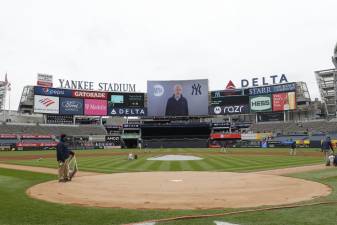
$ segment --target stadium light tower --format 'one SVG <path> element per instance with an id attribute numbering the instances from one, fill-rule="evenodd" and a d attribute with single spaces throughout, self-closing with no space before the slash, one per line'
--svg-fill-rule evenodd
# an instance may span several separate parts
<path id="1" fill-rule="evenodd" d="M 332 61 L 336 68 L 337 68 L 337 42 L 334 49 L 334 55 L 332 57 Z"/>
<path id="2" fill-rule="evenodd" d="M 332 61 L 335 67 L 334 69 L 329 69 L 325 70 L 315 71 L 316 76 L 316 80 L 320 91 L 321 98 L 324 103 L 327 116 L 330 117 L 336 117 L 337 115 L 337 43 L 334 48 L 333 56 L 332 57 Z"/>

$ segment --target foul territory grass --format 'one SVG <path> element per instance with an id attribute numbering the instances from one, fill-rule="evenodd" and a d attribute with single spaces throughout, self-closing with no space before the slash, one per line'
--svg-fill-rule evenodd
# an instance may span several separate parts
<path id="1" fill-rule="evenodd" d="M 104 173 L 123 172 L 158 171 L 221 171 L 244 172 L 306 165 L 322 163 L 322 156 L 317 150 L 307 149 L 300 149 L 297 156 L 288 156 L 288 149 L 274 149 L 270 150 L 252 149 L 231 149 L 226 153 L 220 152 L 220 150 L 208 149 L 151 149 L 150 153 L 143 150 L 98 150 L 76 151 L 77 159 L 80 170 L 87 171 L 91 171 Z M 55 151 L 29 151 L 25 152 L 0 152 L 0 161 L 22 165 L 56 168 Z M 180 154 L 197 156 L 203 158 L 202 160 L 192 161 L 152 161 L 146 160 L 150 157 L 163 155 L 167 154 Z M 138 153 L 139 159 L 131 161 L 127 160 L 127 154 L 130 152 Z"/>

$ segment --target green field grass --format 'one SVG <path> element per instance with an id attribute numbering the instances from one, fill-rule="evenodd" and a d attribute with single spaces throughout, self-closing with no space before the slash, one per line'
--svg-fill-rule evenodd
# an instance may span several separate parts
<path id="1" fill-rule="evenodd" d="M 150 152 L 146 152 L 137 150 L 130 151 L 122 150 L 76 151 L 77 159 L 80 170 L 105 173 L 120 172 L 159 171 L 229 171 L 244 172 L 289 167 L 322 163 L 322 156 L 315 150 L 299 150 L 297 157 L 289 156 L 287 149 L 260 150 L 254 149 L 232 149 L 227 153 L 223 153 L 218 150 L 210 149 L 154 149 Z M 8 152 L 3 155 L 7 157 L 4 161 L 8 163 L 23 165 L 47 167 L 56 168 L 56 162 L 54 157 L 55 151 L 44 151 L 36 152 L 29 151 L 25 152 Z M 197 156 L 203 158 L 203 160 L 193 161 L 149 161 L 147 158 L 166 154 L 180 154 Z M 139 154 L 138 160 L 128 161 L 126 156 L 130 152 Z M 31 156 L 35 154 L 37 156 L 32 159 L 18 159 L 17 157 Z"/>
<path id="2" fill-rule="evenodd" d="M 140 160 L 126 161 L 126 150 L 100 151 L 77 151 L 80 169 L 85 170 L 109 173 L 114 172 L 139 171 L 180 171 L 184 170 L 201 171 L 236 171 L 241 172 L 322 163 L 322 157 L 320 153 L 314 150 L 300 150 L 299 155 L 291 158 L 284 149 L 265 150 L 253 149 L 235 149 L 228 153 L 221 153 L 217 150 L 197 149 L 179 149 L 175 150 L 167 149 L 161 150 L 157 149 L 147 153 L 140 153 Z M 84 207 L 50 203 L 30 198 L 25 193 L 26 189 L 35 184 L 55 179 L 54 175 L 43 174 L 5 169 L 0 169 L 0 225 L 25 224 L 29 225 L 38 224 L 64 225 L 75 224 L 119 224 L 135 222 L 151 219 L 164 218 L 182 215 L 219 213 L 232 209 L 216 210 L 136 210 L 101 208 Z M 174 221 L 159 224 L 214 224 L 213 220 L 225 221 L 245 225 L 337 225 L 337 205 L 333 205 L 302 207 L 298 208 L 249 213 L 215 218 Z M 55 167 L 54 152 L 44 151 L 37 152 L 0 152 L 0 161 L 25 165 Z M 326 170 L 296 174 L 291 176 L 315 181 L 329 185 L 333 190 L 331 195 L 311 201 L 315 202 L 325 200 L 337 200 L 337 169 L 331 168 Z M 190 162 L 159 162 L 147 161 L 146 158 L 155 155 L 162 155 L 164 154 L 187 154 L 201 156 L 205 160 Z M 16 158 L 30 156 L 30 159 L 18 159 Z M 38 160 L 41 156 L 43 160 Z"/>

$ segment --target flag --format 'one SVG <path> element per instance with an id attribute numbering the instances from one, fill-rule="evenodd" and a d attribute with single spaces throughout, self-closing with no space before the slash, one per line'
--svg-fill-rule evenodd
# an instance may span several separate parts
<path id="1" fill-rule="evenodd" d="M 5 75 L 5 84 L 8 84 L 7 73 Z"/>
<path id="2" fill-rule="evenodd" d="M 5 75 L 5 84 L 7 88 L 8 91 L 11 91 L 11 83 L 8 82 L 7 73 Z"/>

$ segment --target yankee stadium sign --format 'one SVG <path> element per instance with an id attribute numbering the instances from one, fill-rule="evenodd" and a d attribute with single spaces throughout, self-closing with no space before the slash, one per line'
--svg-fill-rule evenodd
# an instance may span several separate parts
<path id="1" fill-rule="evenodd" d="M 68 80 L 64 79 L 58 79 L 60 88 L 69 89 L 85 90 L 90 91 L 99 90 L 97 91 L 112 92 L 135 92 L 136 88 L 136 84 L 115 83 L 108 83 L 100 82 L 97 84 L 93 83 L 95 82 L 87 81 Z"/>

